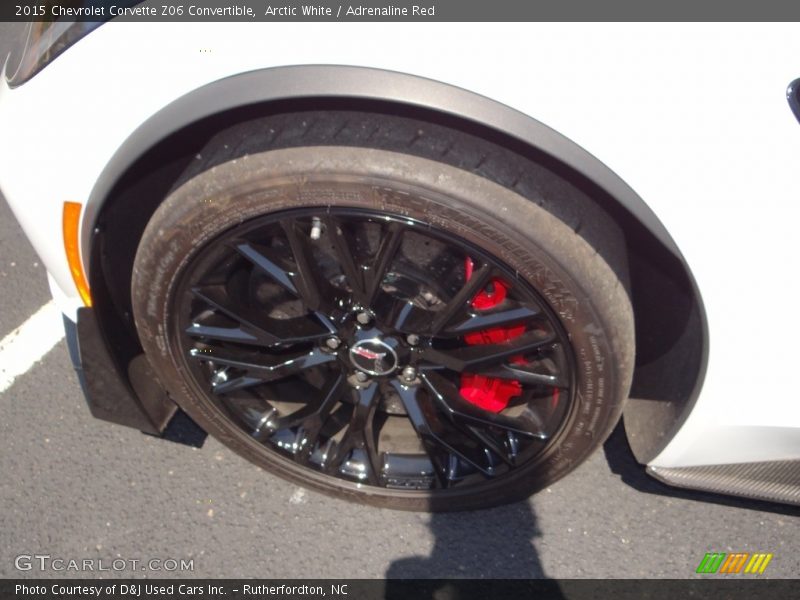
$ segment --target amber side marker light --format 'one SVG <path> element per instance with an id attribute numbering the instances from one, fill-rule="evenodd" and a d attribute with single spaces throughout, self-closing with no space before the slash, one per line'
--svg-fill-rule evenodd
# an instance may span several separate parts
<path id="1" fill-rule="evenodd" d="M 82 207 L 81 203 L 71 202 L 65 202 L 63 209 L 62 228 L 65 253 L 74 283 L 85 306 L 92 307 L 92 302 L 90 289 L 83 270 L 80 255 L 80 245 L 79 240 L 80 218 Z"/>

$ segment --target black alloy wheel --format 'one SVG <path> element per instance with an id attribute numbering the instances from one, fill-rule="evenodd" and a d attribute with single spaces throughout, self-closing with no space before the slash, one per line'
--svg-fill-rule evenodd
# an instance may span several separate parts
<path id="1" fill-rule="evenodd" d="M 191 175 L 156 211 L 139 246 L 133 277 L 133 308 L 143 348 L 174 400 L 207 431 L 253 462 L 297 483 L 349 499 L 402 509 L 451 510 L 480 508 L 523 498 L 572 470 L 602 442 L 618 420 L 632 371 L 633 327 L 627 292 L 604 258 L 563 222 L 514 192 L 474 174 L 430 159 L 382 150 L 320 146 L 271 150 L 225 162 Z"/>
<path id="2" fill-rule="evenodd" d="M 219 408 L 249 436 L 302 466 L 346 481 L 393 489 L 432 490 L 478 486 L 501 478 L 538 457 L 559 430 L 571 406 L 571 358 L 562 328 L 535 291 L 515 278 L 510 268 L 461 240 L 393 215 L 333 208 L 324 212 L 306 210 L 278 213 L 232 229 L 191 262 L 175 297 L 176 330 L 185 366 Z"/>

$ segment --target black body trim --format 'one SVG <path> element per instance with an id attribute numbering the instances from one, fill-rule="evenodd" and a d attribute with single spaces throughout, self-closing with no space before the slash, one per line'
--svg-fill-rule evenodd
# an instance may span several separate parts
<path id="1" fill-rule="evenodd" d="M 66 337 L 71 358 L 92 415 L 96 418 L 121 425 L 135 428 L 147 433 L 160 435 L 178 408 L 164 393 L 144 356 L 132 361 L 127 377 L 118 368 L 104 338 L 94 311 L 85 307 L 78 310 L 77 324 L 64 317 Z M 136 392 L 127 384 L 128 380 L 135 387 Z"/>

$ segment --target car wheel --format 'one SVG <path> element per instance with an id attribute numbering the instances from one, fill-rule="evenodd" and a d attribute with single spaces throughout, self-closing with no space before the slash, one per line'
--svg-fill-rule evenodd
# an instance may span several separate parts
<path id="1" fill-rule="evenodd" d="M 484 174 L 388 144 L 347 143 L 301 135 L 284 147 L 256 142 L 235 132 L 213 141 L 151 218 L 136 254 L 132 284 L 135 321 L 146 354 L 174 401 L 205 430 L 245 458 L 284 478 L 325 493 L 385 507 L 414 510 L 460 510 L 486 507 L 525 498 L 575 468 L 603 441 L 619 418 L 630 384 L 633 362 L 633 318 L 622 265 L 609 263 L 620 252 L 594 247 L 558 216 Z M 600 237 L 607 248 L 622 245 L 620 233 L 610 228 Z M 230 149 L 238 134 L 240 152 Z"/>

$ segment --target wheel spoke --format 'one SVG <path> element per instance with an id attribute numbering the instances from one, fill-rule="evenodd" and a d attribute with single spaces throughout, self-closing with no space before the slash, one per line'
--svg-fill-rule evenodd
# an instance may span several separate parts
<path id="1" fill-rule="evenodd" d="M 314 311 L 321 311 L 325 303 L 323 293 L 328 291 L 324 283 L 319 276 L 317 269 L 313 266 L 315 262 L 308 240 L 308 236 L 303 232 L 299 232 L 295 219 L 284 219 L 280 223 L 286 235 L 296 264 L 299 277 L 297 285 L 299 295 L 308 309 Z"/>
<path id="2" fill-rule="evenodd" d="M 335 355 L 316 349 L 288 358 L 282 357 L 278 361 L 268 364 L 257 362 L 246 356 L 240 358 L 228 351 L 217 348 L 201 350 L 193 347 L 188 354 L 193 358 L 205 362 L 211 362 L 215 365 L 240 370 L 244 373 L 237 377 L 212 384 L 212 390 L 214 394 L 224 394 L 240 389 L 285 378 L 291 375 L 295 375 L 307 369 L 337 360 Z"/>
<path id="3" fill-rule="evenodd" d="M 431 315 L 430 311 L 420 308 L 404 298 L 397 298 L 380 290 L 372 303 L 373 311 L 385 326 L 404 333 L 419 333 L 427 331 L 430 323 Z"/>
<path id="4" fill-rule="evenodd" d="M 194 322 L 184 332 L 193 337 L 225 342 L 235 342 L 245 344 L 261 346 L 268 346 L 274 343 L 259 337 L 257 333 L 250 333 L 241 327 L 229 327 L 209 326 Z"/>
<path id="5" fill-rule="evenodd" d="M 449 455 L 454 455 L 485 475 L 494 476 L 494 469 L 483 448 L 476 444 L 461 432 L 450 427 L 440 418 L 440 414 L 428 396 L 421 393 L 419 386 L 407 386 L 394 379 L 392 384 L 402 401 L 410 420 L 433 464 L 441 485 L 448 486 L 453 476 L 450 472 Z"/>
<path id="6" fill-rule="evenodd" d="M 391 222 L 387 227 L 387 231 L 385 236 L 381 242 L 373 262 L 372 268 L 368 270 L 365 274 L 366 293 L 367 305 L 371 304 L 381 285 L 388 269 L 399 248 L 404 231 L 404 227 L 401 223 L 395 222 Z"/>
<path id="7" fill-rule="evenodd" d="M 440 406 L 450 417 L 462 423 L 482 427 L 494 427 L 530 438 L 546 439 L 546 435 L 541 430 L 538 423 L 534 423 L 520 418 L 513 418 L 500 414 L 491 413 L 480 409 L 463 399 L 456 386 L 445 378 L 433 372 L 428 372 L 420 375 L 420 377 Z"/>
<path id="8" fill-rule="evenodd" d="M 328 382 L 316 401 L 310 402 L 298 410 L 277 420 L 276 430 L 298 428 L 298 436 L 299 442 L 295 457 L 298 462 L 306 462 L 311 455 L 319 438 L 322 427 L 346 389 L 346 378 L 342 372 L 336 378 Z"/>
<path id="9" fill-rule="evenodd" d="M 379 484 L 379 461 L 375 443 L 375 439 L 373 427 L 375 411 L 377 407 L 376 398 L 379 386 L 374 382 L 365 387 L 356 389 L 354 393 L 357 398 L 349 423 L 340 442 L 336 447 L 335 454 L 326 466 L 329 472 L 340 470 L 359 479 L 366 480 L 375 485 Z M 351 464 L 343 464 L 349 457 L 351 458 Z"/>
<path id="10" fill-rule="evenodd" d="M 275 319 L 264 315 L 263 311 L 239 305 L 232 305 L 235 301 L 226 294 L 224 286 L 219 284 L 192 288 L 192 294 L 220 313 L 239 323 L 239 327 L 220 327 L 195 321 L 185 332 L 194 337 L 203 337 L 225 341 L 234 341 L 249 344 L 268 346 L 316 341 L 333 334 L 336 329 L 329 319 L 320 313 L 285 319 Z"/>
<path id="11" fill-rule="evenodd" d="M 525 354 L 539 349 L 553 343 L 556 339 L 555 334 L 538 329 L 534 329 L 508 341 L 495 344 L 473 345 L 453 350 L 442 350 L 434 348 L 426 348 L 422 353 L 422 358 L 431 364 L 420 368 L 445 368 L 460 372 L 480 373 L 484 369 L 494 366 L 513 356 Z"/>
<path id="12" fill-rule="evenodd" d="M 263 246 L 247 242 L 240 242 L 233 246 L 238 252 L 285 289 L 294 295 L 298 297 L 298 291 L 293 279 L 293 273 L 280 266 L 282 259 L 274 255 L 272 250 Z"/>
<path id="13" fill-rule="evenodd" d="M 330 216 L 326 216 L 323 220 L 325 224 L 328 235 L 333 245 L 337 260 L 348 283 L 355 299 L 357 303 L 363 306 L 368 306 L 369 304 L 364 284 L 364 277 L 354 257 L 347 237 L 340 220 Z"/>
<path id="14" fill-rule="evenodd" d="M 253 322 L 261 319 L 260 315 L 241 306 L 231 306 L 223 285 L 217 285 L 191 288 L 192 294 L 217 311 L 239 323 L 239 327 L 204 327 L 203 323 L 194 322 L 185 332 L 195 337 L 206 337 L 215 338 L 227 341 L 238 341 L 267 346 L 274 345 L 281 342 L 278 338 Z"/>
<path id="15" fill-rule="evenodd" d="M 432 464 L 436 479 L 440 487 L 445 488 L 449 487 L 452 479 L 449 475 L 450 471 L 449 466 L 451 456 L 454 451 L 445 444 L 441 443 L 429 422 L 418 399 L 419 386 L 406 386 L 395 380 L 390 382 L 400 397 L 413 427 L 417 434 Z M 430 417 L 434 422 L 433 427 L 436 427 L 435 414 Z"/>
<path id="16" fill-rule="evenodd" d="M 238 376 L 219 383 L 212 384 L 212 392 L 217 395 L 225 394 L 262 384 L 266 381 L 262 378 L 250 376 Z"/>
<path id="17" fill-rule="evenodd" d="M 507 327 L 525 322 L 530 319 L 540 315 L 540 311 L 524 306 L 513 306 L 491 312 L 474 312 L 465 320 L 453 326 L 446 328 L 442 333 L 452 336 L 460 336 L 497 327 Z"/>
<path id="18" fill-rule="evenodd" d="M 488 265 L 484 264 L 473 272 L 471 277 L 467 280 L 465 284 L 445 306 L 442 310 L 438 312 L 431 325 L 431 334 L 436 335 L 453 319 L 463 310 L 467 308 L 472 300 L 490 281 L 492 269 Z"/>
<path id="19" fill-rule="evenodd" d="M 336 403 L 342 396 L 345 390 L 346 378 L 342 372 L 326 384 L 317 399 L 307 403 L 301 408 L 287 415 L 280 417 L 277 421 L 277 428 L 285 428 L 302 427 L 307 429 L 314 423 L 322 423 L 330 414 Z"/>
<path id="20" fill-rule="evenodd" d="M 569 385 L 565 378 L 559 374 L 553 375 L 533 372 L 512 364 L 513 365 L 503 365 L 489 369 L 484 369 L 476 374 L 499 379 L 519 381 L 522 385 L 539 385 L 566 389 Z"/>
<path id="21" fill-rule="evenodd" d="M 482 446 L 490 452 L 492 456 L 497 456 L 505 463 L 510 466 L 515 466 L 515 459 L 494 437 L 489 431 L 482 431 L 476 427 L 467 425 L 463 426 L 457 423 L 457 421 L 452 421 L 456 426 L 467 435 L 475 439 L 478 444 Z"/>
<path id="22" fill-rule="evenodd" d="M 273 419 L 277 416 L 278 412 L 270 403 L 264 400 L 253 396 L 243 395 L 242 397 L 226 398 L 226 405 L 235 410 L 243 422 L 247 424 L 250 436 L 259 441 L 265 441 L 274 429 L 274 424 Z"/>

